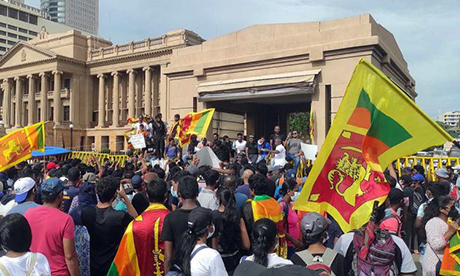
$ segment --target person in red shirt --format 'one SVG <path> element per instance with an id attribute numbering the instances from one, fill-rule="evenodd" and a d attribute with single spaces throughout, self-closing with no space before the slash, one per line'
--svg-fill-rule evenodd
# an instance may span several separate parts
<path id="1" fill-rule="evenodd" d="M 404 205 L 404 192 L 397 188 L 392 188 L 388 196 L 388 200 L 390 205 L 385 211 L 385 216 L 380 225 L 380 229 L 389 231 L 391 233 L 401 237 L 402 224 L 401 217 L 398 213 L 398 209 L 402 208 Z"/>
<path id="2" fill-rule="evenodd" d="M 29 223 L 32 231 L 32 243 L 30 247 L 30 251 L 42 253 L 48 259 L 51 270 L 53 276 L 80 276 L 78 258 L 75 250 L 74 237 L 74 223 L 72 218 L 67 214 L 58 209 L 62 203 L 63 197 L 64 183 L 60 179 L 54 178 L 49 178 L 42 183 L 41 187 L 42 193 L 43 205 L 26 211 L 25 216 Z"/>

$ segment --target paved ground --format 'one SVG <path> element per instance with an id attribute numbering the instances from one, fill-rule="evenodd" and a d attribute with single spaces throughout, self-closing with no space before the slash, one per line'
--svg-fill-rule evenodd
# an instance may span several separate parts
<path id="1" fill-rule="evenodd" d="M 418 276 L 422 276 L 421 265 L 419 259 L 420 259 L 420 255 L 418 254 L 412 254 L 412 256 L 417 268 L 417 272 L 416 275 Z"/>

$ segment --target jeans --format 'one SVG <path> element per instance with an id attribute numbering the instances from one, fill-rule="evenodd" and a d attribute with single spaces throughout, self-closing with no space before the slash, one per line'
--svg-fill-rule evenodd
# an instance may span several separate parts
<path id="1" fill-rule="evenodd" d="M 259 155 L 257 159 L 256 163 L 258 163 L 263 160 L 266 160 L 267 156 L 268 155 Z"/>
<path id="2" fill-rule="evenodd" d="M 249 155 L 249 160 L 250 160 L 252 164 L 256 164 L 257 162 L 258 156 L 257 154 L 253 155 L 251 155 L 253 154 Z"/>
<path id="3" fill-rule="evenodd" d="M 298 156 L 293 155 L 295 154 L 287 154 L 286 158 L 287 157 L 290 158 L 295 162 L 295 166 L 294 168 L 297 173 L 297 170 L 299 166 L 300 162 L 300 157 Z"/>

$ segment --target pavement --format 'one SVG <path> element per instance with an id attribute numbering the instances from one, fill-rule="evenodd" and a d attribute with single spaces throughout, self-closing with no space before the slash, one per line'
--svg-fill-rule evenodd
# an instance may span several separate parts
<path id="1" fill-rule="evenodd" d="M 412 254 L 413 259 L 417 268 L 417 271 L 416 276 L 422 276 L 422 272 L 420 260 L 420 254 Z"/>

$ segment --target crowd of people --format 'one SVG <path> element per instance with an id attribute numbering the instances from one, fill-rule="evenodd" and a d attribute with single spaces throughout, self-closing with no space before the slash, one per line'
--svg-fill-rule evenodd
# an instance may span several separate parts
<path id="1" fill-rule="evenodd" d="M 162 153 L 160 144 L 152 151 L 144 150 L 130 155 L 131 159 L 122 165 L 115 162 L 92 160 L 87 165 L 76 159 L 61 161 L 34 161 L 24 162 L 0 173 L 0 245 L 3 250 L 0 254 L 0 275 L 73 275 L 185 275 L 189 276 L 254 275 L 415 275 L 417 269 L 411 254 L 420 254 L 423 275 L 437 275 L 444 251 L 450 239 L 458 230 L 458 186 L 460 182 L 454 168 L 436 170 L 437 181 L 427 182 L 423 166 L 404 168 L 400 177 L 392 167 L 384 173 L 391 190 L 385 203 L 375 209 L 371 220 L 375 227 L 375 240 L 370 242 L 365 237 L 366 227 L 344 234 L 334 218 L 326 214 L 300 212 L 293 209 L 293 204 L 298 198 L 306 177 L 298 177 L 298 168 L 304 160 L 298 131 L 285 136 L 277 126 L 269 138 L 249 136 L 247 142 L 241 133 L 232 141 L 215 133 L 212 142 L 192 136 L 190 145 L 170 156 L 168 147 Z M 201 167 L 195 153 L 204 147 L 211 147 L 221 161 L 221 168 Z M 169 160 L 164 167 L 151 161 L 161 156 Z M 166 140 L 166 126 L 162 126 L 161 116 L 156 119 Z M 368 257 L 362 258 L 360 252 L 364 247 L 369 249 Z M 169 140 L 171 146 L 177 147 L 173 138 Z"/>

